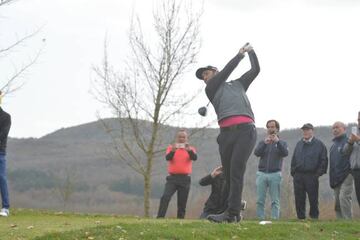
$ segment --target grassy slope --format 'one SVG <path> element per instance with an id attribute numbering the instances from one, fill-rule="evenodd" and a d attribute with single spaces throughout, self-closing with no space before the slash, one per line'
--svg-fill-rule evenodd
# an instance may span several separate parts
<path id="1" fill-rule="evenodd" d="M 274 222 L 270 225 L 259 225 L 257 221 L 245 221 L 240 224 L 213 224 L 205 221 L 193 220 L 165 220 L 145 219 L 130 217 L 117 217 L 98 215 L 60 214 L 27 210 L 18 210 L 12 212 L 12 216 L 8 218 L 0 218 L 0 240 L 14 239 L 18 240 L 23 239 L 51 240 L 64 239 L 110 240 L 141 239 L 171 239 L 175 240 L 186 239 L 289 239 L 294 240 L 299 239 L 314 239 L 318 240 L 325 239 L 360 239 L 360 221 L 286 221 L 282 221 Z"/>
<path id="2" fill-rule="evenodd" d="M 98 215 L 76 214 L 67 214 L 34 210 L 24 210 L 19 209 L 15 210 L 11 210 L 11 216 L 6 218 L 0 216 L 0 240 L 23 240 L 32 239 L 37 236 L 41 236 L 49 233 L 60 232 L 64 232 L 72 230 L 76 230 L 88 227 L 94 227 L 104 225 L 113 224 L 119 221 L 117 217 Z"/>
<path id="3" fill-rule="evenodd" d="M 169 221 L 147 220 L 139 220 L 129 219 L 121 221 L 116 225 L 91 228 L 70 232 L 63 234 L 53 234 L 37 238 L 37 240 L 79 239 L 112 240 L 139 239 L 170 239 L 174 240 L 209 239 L 278 239 L 295 240 L 314 239 L 318 240 L 323 239 L 360 239 L 360 222 L 299 222 L 295 221 L 289 222 L 277 222 L 270 225 L 260 225 L 255 221 L 246 221 L 241 224 L 214 224 L 202 221 L 190 220 L 183 221 L 173 220 Z"/>

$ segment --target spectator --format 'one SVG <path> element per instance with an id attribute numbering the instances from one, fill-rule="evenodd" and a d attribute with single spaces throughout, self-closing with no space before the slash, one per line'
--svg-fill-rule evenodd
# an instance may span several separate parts
<path id="1" fill-rule="evenodd" d="M 177 132 L 176 139 L 174 144 L 168 146 L 166 152 L 166 159 L 168 162 L 168 172 L 169 174 L 166 178 L 166 182 L 165 189 L 160 201 L 157 218 L 161 218 L 165 217 L 168 206 L 169 203 L 173 194 L 177 191 L 177 218 L 183 219 L 185 217 L 186 207 L 189 192 L 190 188 L 191 179 L 190 175 L 192 171 L 192 161 L 198 160 L 197 159 L 196 149 L 188 144 L 188 135 L 185 130 L 181 130 Z"/>
<path id="2" fill-rule="evenodd" d="M 305 210 L 306 204 L 306 195 L 308 196 L 310 207 L 310 212 L 309 214 L 312 219 L 318 219 L 319 215 L 318 199 L 319 187 L 319 177 L 326 173 L 328 161 L 326 148 L 322 141 L 314 137 L 313 125 L 309 123 L 302 125 L 303 137 L 296 145 L 291 162 L 291 174 L 293 177 L 295 200 L 295 205 L 298 219 L 306 219 L 306 214 Z"/>
<path id="3" fill-rule="evenodd" d="M 284 141 L 279 139 L 278 133 L 280 129 L 279 121 L 273 120 L 269 120 L 266 125 L 267 129 L 267 135 L 264 140 L 260 141 L 255 149 L 254 154 L 258 157 L 260 157 L 258 168 L 258 172 L 256 174 L 257 210 L 256 212 L 259 219 L 265 219 L 265 203 L 267 190 L 269 190 L 269 194 L 271 199 L 271 219 L 279 219 L 280 215 L 280 192 L 282 176 L 281 173 L 284 157 L 288 156 L 288 150 L 287 143 Z"/>
<path id="4" fill-rule="evenodd" d="M 206 202 L 202 213 L 200 216 L 201 219 L 207 218 L 211 214 L 217 214 L 221 213 L 225 210 L 227 206 L 226 201 L 227 197 L 225 191 L 225 177 L 222 170 L 222 166 L 216 168 L 209 174 L 202 178 L 198 183 L 202 186 L 206 186 L 211 185 L 211 192 L 209 197 Z M 242 200 L 241 205 L 241 211 L 245 210 L 246 206 L 246 201 Z M 242 219 L 241 212 L 240 214 Z"/>
<path id="5" fill-rule="evenodd" d="M 359 207 L 360 207 L 360 110 L 358 113 L 358 125 L 354 127 L 346 144 L 344 148 L 344 152 L 347 154 L 351 154 L 350 157 L 351 172 L 353 177 L 355 186 L 355 190 Z"/>
<path id="6" fill-rule="evenodd" d="M 353 189 L 353 178 L 350 172 L 350 165 L 349 154 L 345 154 L 344 147 L 348 139 L 346 135 L 346 127 L 344 123 L 340 122 L 335 122 L 332 127 L 333 139 L 333 144 L 330 149 L 330 165 L 329 163 L 330 187 L 334 189 L 335 203 L 335 210 L 337 219 L 352 219 L 352 201 L 351 197 Z"/>

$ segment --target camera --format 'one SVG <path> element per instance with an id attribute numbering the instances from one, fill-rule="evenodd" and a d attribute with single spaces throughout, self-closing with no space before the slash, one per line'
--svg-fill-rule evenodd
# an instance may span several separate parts
<path id="1" fill-rule="evenodd" d="M 353 135 L 357 135 L 357 126 L 353 126 L 351 130 L 351 132 Z"/>
<path id="2" fill-rule="evenodd" d="M 185 143 L 177 143 L 175 144 L 176 148 L 185 148 Z"/>

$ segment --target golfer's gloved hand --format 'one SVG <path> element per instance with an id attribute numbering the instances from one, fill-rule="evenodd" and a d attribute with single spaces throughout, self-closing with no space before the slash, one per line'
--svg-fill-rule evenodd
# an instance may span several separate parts
<path id="1" fill-rule="evenodd" d="M 245 52 L 249 52 L 249 51 L 253 50 L 253 46 L 252 48 L 251 44 L 249 44 L 244 47 Z"/>

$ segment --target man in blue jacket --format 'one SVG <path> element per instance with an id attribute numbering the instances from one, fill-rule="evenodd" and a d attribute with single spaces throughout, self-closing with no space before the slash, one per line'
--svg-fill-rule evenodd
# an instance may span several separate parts
<path id="1" fill-rule="evenodd" d="M 330 179 L 330 187 L 334 189 L 335 203 L 335 210 L 337 219 L 352 219 L 352 197 L 351 197 L 353 190 L 353 178 L 350 172 L 350 154 L 344 152 L 344 147 L 347 143 L 348 139 L 346 135 L 346 127 L 344 123 L 340 122 L 335 122 L 332 127 L 332 132 L 334 136 L 333 143 L 330 149 L 330 165 L 329 169 Z"/>
<path id="2" fill-rule="evenodd" d="M 278 133 L 280 129 L 279 121 L 274 120 L 270 120 L 266 123 L 267 131 L 267 135 L 265 139 L 259 142 L 254 152 L 256 156 L 260 157 L 258 168 L 258 172 L 256 173 L 257 207 L 257 217 L 261 219 L 265 219 L 265 210 L 264 212 L 267 188 L 269 192 L 271 199 L 271 219 L 278 219 L 280 215 L 280 190 L 282 177 L 281 173 L 283 158 L 288 155 L 288 150 L 287 143 L 284 141 L 279 139 Z"/>
<path id="3" fill-rule="evenodd" d="M 305 210 L 306 204 L 306 195 L 308 196 L 310 207 L 310 212 L 309 214 L 312 219 L 318 219 L 319 215 L 318 199 L 319 185 L 319 177 L 325 173 L 326 173 L 328 163 L 327 150 L 322 141 L 314 137 L 313 125 L 309 123 L 302 125 L 303 137 L 296 145 L 291 162 L 291 174 L 293 177 L 295 200 L 296 210 L 298 219 L 306 219 L 306 214 Z"/>

